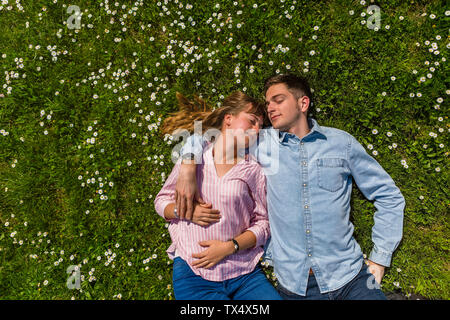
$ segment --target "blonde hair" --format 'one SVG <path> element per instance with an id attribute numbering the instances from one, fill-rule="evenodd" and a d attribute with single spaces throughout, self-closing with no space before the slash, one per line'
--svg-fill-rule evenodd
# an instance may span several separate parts
<path id="1" fill-rule="evenodd" d="M 263 121 L 264 125 L 269 125 L 269 120 L 265 110 L 265 106 L 257 100 L 240 91 L 235 91 L 223 100 L 223 106 L 214 110 L 202 99 L 194 95 L 194 101 L 190 101 L 178 91 L 176 94 L 179 106 L 179 111 L 171 113 L 163 122 L 161 129 L 162 134 L 174 134 L 177 130 L 186 129 L 192 134 L 194 131 L 194 121 L 202 121 L 202 134 L 208 129 L 213 128 L 221 130 L 223 121 L 226 114 L 230 114 L 235 116 L 244 111 L 263 117 Z M 251 104 L 251 108 L 247 110 L 249 102 Z"/>

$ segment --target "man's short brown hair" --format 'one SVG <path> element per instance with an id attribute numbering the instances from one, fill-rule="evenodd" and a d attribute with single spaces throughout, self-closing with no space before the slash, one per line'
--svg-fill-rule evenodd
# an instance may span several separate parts
<path id="1" fill-rule="evenodd" d="M 268 89 L 272 86 L 276 84 L 285 84 L 288 90 L 293 94 L 296 99 L 298 99 L 303 96 L 307 96 L 310 100 L 310 104 L 308 108 L 307 115 L 311 115 L 312 95 L 311 89 L 306 79 L 292 74 L 279 74 L 266 79 L 264 83 L 264 87 L 263 91 L 265 96 Z"/>

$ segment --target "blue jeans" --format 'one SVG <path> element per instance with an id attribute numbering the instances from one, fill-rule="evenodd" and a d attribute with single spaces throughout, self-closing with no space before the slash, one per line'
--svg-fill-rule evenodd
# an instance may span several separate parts
<path id="1" fill-rule="evenodd" d="M 286 300 L 387 300 L 384 294 L 379 287 L 379 286 L 375 281 L 374 277 L 369 271 L 367 265 L 364 263 L 358 275 L 348 283 L 339 289 L 326 293 L 320 293 L 320 291 L 314 275 L 310 275 L 308 281 L 306 293 L 306 296 L 298 295 L 289 291 L 278 283 L 277 289 L 280 295 Z"/>
<path id="2" fill-rule="evenodd" d="M 258 264 L 252 272 L 230 279 L 220 282 L 206 280 L 194 273 L 186 262 L 181 257 L 175 257 L 173 265 L 173 286 L 175 299 L 180 300 L 283 300 L 268 280 Z"/>

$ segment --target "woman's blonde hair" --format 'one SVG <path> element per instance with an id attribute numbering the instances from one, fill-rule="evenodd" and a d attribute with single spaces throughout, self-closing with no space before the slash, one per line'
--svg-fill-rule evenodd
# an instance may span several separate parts
<path id="1" fill-rule="evenodd" d="M 179 111 L 171 113 L 164 121 L 161 127 L 162 134 L 174 134 L 177 130 L 184 129 L 188 130 L 191 135 L 194 131 L 194 121 L 202 121 L 202 134 L 208 129 L 213 128 L 221 130 L 223 121 L 226 114 L 237 115 L 243 111 L 263 117 L 264 126 L 269 125 L 269 120 L 267 116 L 264 104 L 240 91 L 235 91 L 224 99 L 222 106 L 214 110 L 202 99 L 194 95 L 194 101 L 190 101 L 178 91 L 176 94 L 179 106 Z M 251 108 L 247 110 L 249 102 L 251 104 Z"/>

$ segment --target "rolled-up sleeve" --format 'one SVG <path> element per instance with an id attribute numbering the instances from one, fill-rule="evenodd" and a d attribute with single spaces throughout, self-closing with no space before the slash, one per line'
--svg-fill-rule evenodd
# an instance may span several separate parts
<path id="1" fill-rule="evenodd" d="M 374 216 L 374 224 L 372 230 L 372 239 L 374 246 L 368 259 L 383 266 L 389 267 L 392 259 L 392 255 L 402 239 L 405 202 L 404 198 L 399 189 L 389 175 L 374 158 L 369 155 L 361 144 L 353 137 L 351 137 L 350 148 L 350 165 L 351 173 L 358 187 L 368 200 L 374 200 L 374 205 L 376 209 Z"/>
<path id="2" fill-rule="evenodd" d="M 253 179 L 250 181 L 249 186 L 251 191 L 251 195 L 255 203 L 253 214 L 248 230 L 254 233 L 256 238 L 256 243 L 255 247 L 264 246 L 270 235 L 269 221 L 268 217 L 266 195 L 266 178 L 261 167 L 258 165 Z"/>
<path id="3" fill-rule="evenodd" d="M 201 164 L 203 159 L 202 156 L 204 148 L 210 143 L 207 139 L 205 139 L 203 135 L 193 134 L 187 138 L 185 143 L 181 149 L 180 151 L 180 155 L 181 157 L 186 154 L 190 153 L 194 154 L 196 164 Z"/>
<path id="4" fill-rule="evenodd" d="M 155 198 L 154 203 L 156 212 L 167 221 L 171 220 L 166 219 L 164 215 L 164 210 L 168 204 L 175 202 L 175 188 L 177 180 L 179 173 L 181 163 L 181 159 L 179 159 L 172 169 L 172 171 L 159 192 Z"/>

